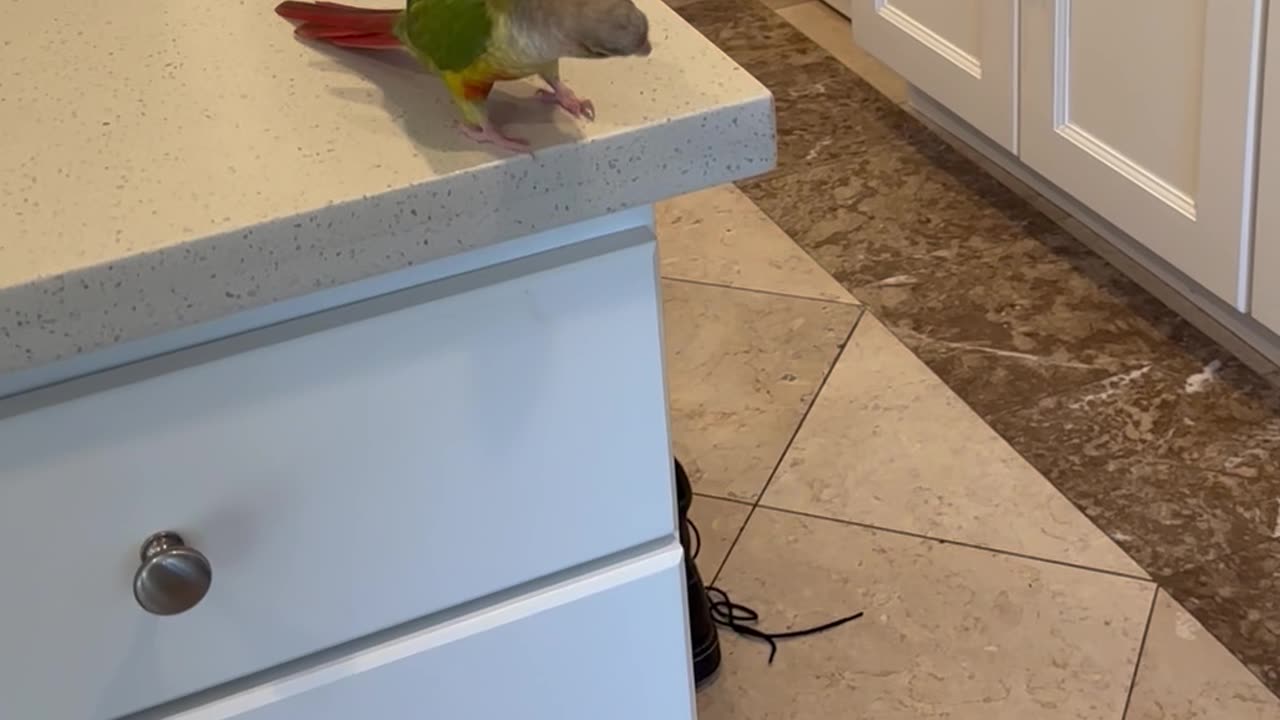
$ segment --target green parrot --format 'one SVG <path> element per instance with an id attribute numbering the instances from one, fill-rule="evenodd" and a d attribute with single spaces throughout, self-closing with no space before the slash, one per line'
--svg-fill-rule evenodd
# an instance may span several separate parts
<path id="1" fill-rule="evenodd" d="M 297 23 L 296 35 L 342 47 L 366 49 L 408 49 L 431 73 L 439 74 L 462 114 L 462 131 L 473 140 L 523 152 L 529 147 L 526 140 L 507 136 L 492 124 L 486 111 L 486 101 L 495 83 L 538 75 L 550 88 L 539 90 L 539 99 L 557 104 L 576 118 L 595 119 L 594 104 L 579 97 L 560 79 L 559 62 L 562 58 L 600 58 L 648 55 L 651 50 L 646 16 L 629 0 L 407 0 L 404 10 L 360 8 L 321 0 L 313 2 L 287 0 L 276 7 L 277 14 Z"/>

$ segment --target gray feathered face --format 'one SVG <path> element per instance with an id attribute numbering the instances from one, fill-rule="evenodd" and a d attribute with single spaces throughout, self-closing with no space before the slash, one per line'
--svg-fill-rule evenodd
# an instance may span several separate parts
<path id="1" fill-rule="evenodd" d="M 582 0 L 574 6 L 581 11 L 571 19 L 571 29 L 568 35 L 573 42 L 572 55 L 576 57 L 591 58 L 645 56 L 651 52 L 647 17 L 629 0 Z"/>

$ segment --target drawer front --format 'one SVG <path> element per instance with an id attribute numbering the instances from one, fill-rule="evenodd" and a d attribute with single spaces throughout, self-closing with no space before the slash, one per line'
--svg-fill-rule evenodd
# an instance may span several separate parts
<path id="1" fill-rule="evenodd" d="M 356 718 L 390 720 L 434 718 L 453 720 L 692 720 L 694 714 L 679 546 L 669 549 L 426 631 L 411 633 L 189 710 L 147 713 L 146 720 L 352 720 Z"/>
<path id="2" fill-rule="evenodd" d="M 0 585 L 0 717 L 97 719 L 116 717 L 675 532 L 652 242 L 466 290 L 0 420 L 0 568 L 9 580 Z M 159 530 L 175 530 L 213 566 L 210 593 L 188 612 L 163 618 L 141 610 L 131 586 L 143 540 Z"/>

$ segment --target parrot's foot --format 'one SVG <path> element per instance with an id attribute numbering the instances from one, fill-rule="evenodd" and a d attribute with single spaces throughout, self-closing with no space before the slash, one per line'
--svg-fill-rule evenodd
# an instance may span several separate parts
<path id="1" fill-rule="evenodd" d="M 561 82 L 557 81 L 552 83 L 552 90 L 539 89 L 538 96 L 543 102 L 557 104 L 575 118 L 583 118 L 589 120 L 595 120 L 595 112 L 593 103 L 589 100 L 579 98 L 568 86 Z"/>
<path id="2" fill-rule="evenodd" d="M 485 144 L 492 144 L 505 149 L 520 152 L 527 152 L 531 149 L 529 142 L 523 139 L 511 137 L 504 134 L 492 125 L 487 123 L 483 125 L 477 126 L 464 123 L 459 124 L 463 134 L 474 141 Z"/>

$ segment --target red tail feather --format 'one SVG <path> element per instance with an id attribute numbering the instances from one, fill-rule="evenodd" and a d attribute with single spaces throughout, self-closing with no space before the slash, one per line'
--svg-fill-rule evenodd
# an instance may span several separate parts
<path id="1" fill-rule="evenodd" d="M 304 2 L 297 0 L 285 0 L 276 7 L 276 13 L 282 17 L 300 23 L 295 32 L 302 37 L 319 40 L 343 47 L 360 48 L 391 48 L 401 46 L 393 30 L 401 14 L 400 10 L 373 9 L 350 6 L 328 1 Z"/>

